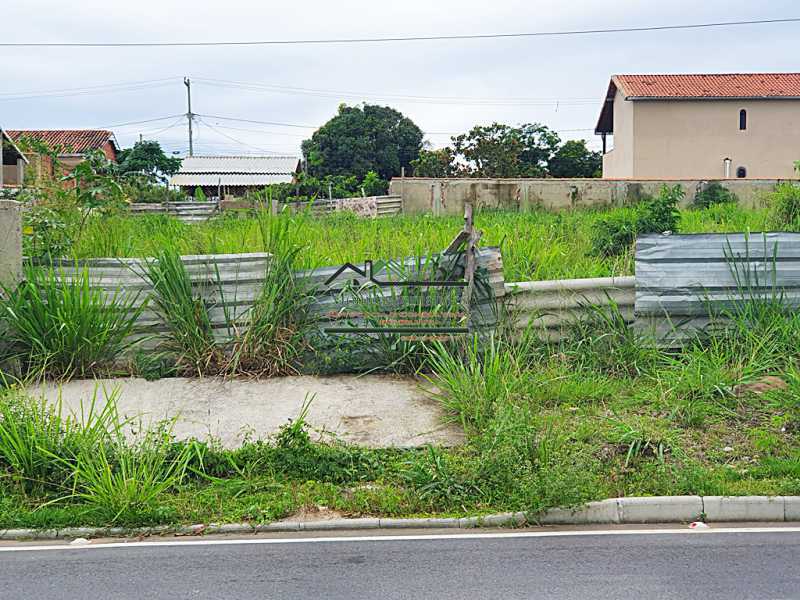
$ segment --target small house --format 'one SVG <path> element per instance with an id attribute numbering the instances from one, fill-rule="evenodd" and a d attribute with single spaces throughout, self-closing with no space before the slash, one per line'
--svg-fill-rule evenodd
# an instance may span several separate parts
<path id="1" fill-rule="evenodd" d="M 17 187 L 23 185 L 25 167 L 28 163 L 28 159 L 17 146 L 5 130 L 0 129 L 0 188 L 7 187 Z"/>
<path id="2" fill-rule="evenodd" d="M 603 177 L 630 179 L 698 179 L 751 178 L 776 179 L 797 177 L 794 164 L 800 157 L 800 73 L 736 73 L 732 74 L 659 74 L 615 75 L 611 78 L 595 131 L 603 139 Z M 608 137 L 612 138 L 613 146 L 609 147 Z"/>
<path id="3" fill-rule="evenodd" d="M 184 159 L 178 172 L 170 178 L 170 184 L 179 187 L 188 195 L 194 195 L 197 188 L 202 189 L 205 197 L 222 199 L 229 196 L 238 197 L 244 196 L 248 191 L 261 189 L 270 184 L 295 182 L 301 166 L 300 158 L 291 156 L 191 156 Z"/>

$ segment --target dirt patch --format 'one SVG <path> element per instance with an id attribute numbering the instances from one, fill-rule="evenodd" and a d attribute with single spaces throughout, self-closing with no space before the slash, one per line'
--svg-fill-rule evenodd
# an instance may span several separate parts
<path id="1" fill-rule="evenodd" d="M 291 515 L 279 521 L 282 522 L 305 522 L 312 521 L 331 520 L 345 518 L 345 514 L 339 511 L 331 509 L 325 506 L 314 506 L 302 508 Z"/>

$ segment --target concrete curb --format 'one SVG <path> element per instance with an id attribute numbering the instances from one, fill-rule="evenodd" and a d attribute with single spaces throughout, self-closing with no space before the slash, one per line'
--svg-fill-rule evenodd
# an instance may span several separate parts
<path id="1" fill-rule="evenodd" d="M 658 496 L 607 499 L 573 508 L 553 508 L 537 516 L 522 512 L 511 512 L 476 517 L 450 518 L 365 518 L 312 521 L 284 521 L 258 525 L 240 523 L 181 526 L 162 526 L 128 529 L 117 527 L 106 528 L 78 527 L 59 529 L 16 529 L 0 530 L 0 540 L 47 540 L 108 537 L 144 537 L 157 535 L 192 536 L 212 534 L 246 534 L 307 531 L 339 531 L 381 529 L 434 529 L 447 528 L 466 529 L 484 527 L 521 527 L 532 525 L 639 524 L 667 523 L 760 521 L 769 522 L 800 522 L 800 496 L 746 496 L 736 497 L 714 496 Z"/>

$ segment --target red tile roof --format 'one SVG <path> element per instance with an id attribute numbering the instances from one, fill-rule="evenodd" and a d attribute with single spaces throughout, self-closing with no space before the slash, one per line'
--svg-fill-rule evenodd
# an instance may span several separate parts
<path id="1" fill-rule="evenodd" d="M 95 149 L 100 149 L 105 143 L 111 141 L 116 150 L 117 146 L 112 132 L 107 130 L 6 130 L 7 134 L 16 142 L 25 136 L 46 142 L 51 148 L 62 147 L 69 153 L 83 153 Z"/>
<path id="2" fill-rule="evenodd" d="M 614 75 L 612 80 L 626 97 L 631 98 L 785 98 L 789 97 L 800 98 L 800 73 L 741 73 L 739 74 L 685 74 L 663 75 Z"/>

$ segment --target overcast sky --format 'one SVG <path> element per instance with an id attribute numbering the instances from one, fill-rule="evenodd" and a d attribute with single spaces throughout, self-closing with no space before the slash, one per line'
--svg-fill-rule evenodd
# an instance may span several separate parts
<path id="1" fill-rule="evenodd" d="M 299 143 L 334 114 L 339 103 L 375 102 L 397 108 L 416 122 L 434 147 L 446 144 L 450 136 L 478 124 L 539 122 L 559 131 L 562 138 L 587 138 L 595 149 L 599 144 L 592 132 L 611 73 L 799 71 L 800 23 L 710 29 L 491 40 L 404 42 L 379 44 L 161 48 L 0 48 L 0 126 L 10 129 L 112 128 L 122 147 L 131 145 L 139 136 L 159 140 L 167 151 L 187 151 L 186 119 L 177 117 L 187 109 L 183 76 L 192 78 L 193 111 L 202 115 L 196 124 L 195 153 L 254 154 L 299 154 Z M 407 0 L 401 1 L 312 0 L 282 3 L 259 0 L 151 0 L 121 1 L 2 0 L 2 42 L 95 42 L 260 40 L 501 33 L 693 23 L 717 21 L 800 17 L 796 0 L 674 0 L 670 2 L 562 0 L 544 1 Z M 218 117 L 296 125 L 269 125 L 222 119 Z M 120 124 L 172 116 L 168 119 L 132 125 Z"/>

